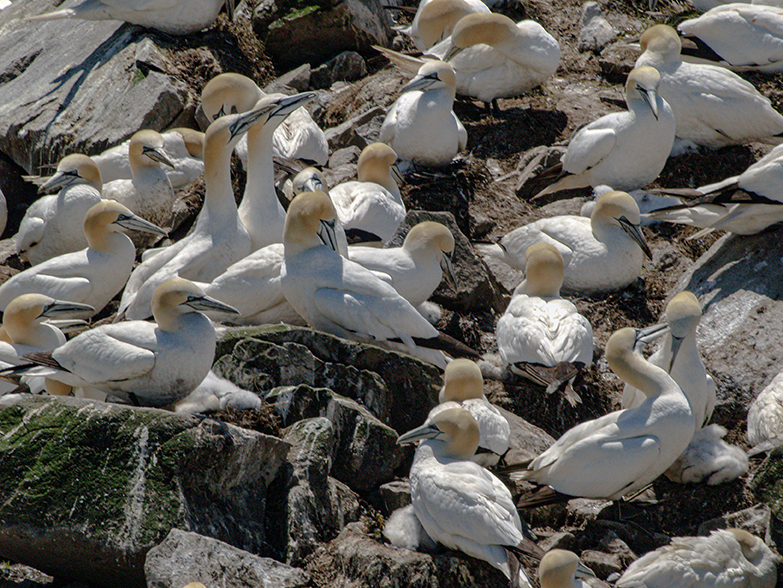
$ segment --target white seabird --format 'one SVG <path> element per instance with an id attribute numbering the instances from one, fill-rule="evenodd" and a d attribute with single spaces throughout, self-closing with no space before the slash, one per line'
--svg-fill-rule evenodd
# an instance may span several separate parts
<path id="1" fill-rule="evenodd" d="M 579 129 L 573 136 L 559 164 L 542 173 L 540 177 L 553 176 L 556 181 L 537 194 L 534 199 L 557 191 L 606 184 L 618 190 L 631 190 L 643 187 L 655 180 L 663 169 L 673 146 L 675 134 L 675 118 L 669 105 L 658 92 L 661 76 L 653 67 L 636 67 L 629 73 L 625 87 L 625 97 L 628 111 L 608 114 Z"/>
<path id="2" fill-rule="evenodd" d="M 163 139 L 163 150 L 173 165 L 173 169 L 165 170 L 172 187 L 176 189 L 186 186 L 199 177 L 203 172 L 203 145 L 204 133 L 188 128 L 178 127 L 160 133 Z M 116 180 L 133 178 L 129 156 L 131 138 L 121 144 L 106 150 L 100 154 L 91 157 L 98 166 L 104 183 L 108 183 Z"/>
<path id="3" fill-rule="evenodd" d="M 28 208 L 21 222 L 16 241 L 16 250 L 20 258 L 36 265 L 53 257 L 80 250 L 88 245 L 82 228 L 87 211 L 94 205 L 101 201 L 102 180 L 98 166 L 86 155 L 72 154 L 63 158 L 58 164 L 55 174 L 50 177 L 32 176 L 25 178 L 40 186 L 39 192 L 59 190 L 57 194 L 40 197 Z"/>
<path id="4" fill-rule="evenodd" d="M 229 407 L 239 410 L 259 409 L 263 403 L 257 393 L 240 388 L 232 382 L 217 375 L 214 371 L 210 370 L 202 382 L 187 396 L 175 404 L 174 411 L 178 413 L 204 413 L 224 410 Z"/>
<path id="5" fill-rule="evenodd" d="M 562 363 L 588 365 L 592 363 L 593 349 L 593 337 L 591 325 L 572 303 L 560 297 L 560 291 L 564 278 L 563 257 L 554 245 L 547 243 L 538 243 L 529 246 L 525 252 L 526 268 L 526 279 L 515 289 L 508 307 L 496 325 L 496 337 L 501 360 L 512 372 L 524 375 L 528 372 L 522 364 L 532 364 L 553 368 Z M 566 396 L 573 405 L 579 397 L 573 390 L 566 389 Z"/>
<path id="6" fill-rule="evenodd" d="M 660 74 L 659 94 L 670 106 L 676 122 L 676 137 L 714 149 L 727 145 L 758 141 L 781 143 L 783 133 L 783 116 L 771 107 L 770 100 L 758 92 L 754 86 L 723 67 L 682 62 L 680 55 L 681 42 L 676 30 L 666 25 L 654 25 L 639 38 L 643 53 L 636 61 L 636 67 L 649 66 L 656 68 Z M 611 182 L 605 182 L 615 187 Z"/>
<path id="7" fill-rule="evenodd" d="M 635 408 L 616 411 L 595 419 L 581 423 L 570 429 L 517 475 L 543 487 L 521 498 L 518 507 L 536 506 L 578 497 L 615 500 L 644 487 L 664 472 L 684 450 L 694 435 L 695 428 L 693 411 L 687 398 L 671 377 L 662 369 L 652 365 L 633 351 L 636 344 L 650 333 L 646 331 L 624 328 L 615 332 L 607 342 L 605 355 L 612 371 L 622 379 L 647 393 L 648 397 L 643 404 Z"/>
<path id="8" fill-rule="evenodd" d="M 422 0 L 409 27 L 401 27 L 397 29 L 410 37 L 418 51 L 425 52 L 437 43 L 450 36 L 455 24 L 464 16 L 475 13 L 490 13 L 490 9 L 480 0 Z"/>
<path id="9" fill-rule="evenodd" d="M 52 258 L 15 275 L 0 286 L 0 309 L 4 309 L 15 298 L 26 293 L 36 292 L 62 300 L 88 304 L 94 308 L 93 314 L 100 311 L 125 285 L 133 268 L 136 250 L 129 237 L 123 233 L 123 229 L 147 232 L 165 236 L 164 230 L 132 213 L 127 207 L 110 200 L 104 200 L 92 206 L 83 219 L 83 232 L 88 243 L 86 249 Z"/>
<path id="10" fill-rule="evenodd" d="M 578 578 L 596 577 L 594 573 L 580 562 L 579 558 L 576 554 L 569 551 L 558 549 L 551 549 L 541 559 L 538 574 L 541 588 L 589 588 L 588 584 Z"/>
<path id="11" fill-rule="evenodd" d="M 776 375 L 751 403 L 747 417 L 747 433 L 748 441 L 752 447 L 748 455 L 754 455 L 770 450 L 783 444 L 783 371 Z"/>
<path id="12" fill-rule="evenodd" d="M 428 61 L 421 66 L 417 75 L 402 90 L 402 94 L 389 109 L 380 130 L 380 141 L 391 146 L 401 159 L 424 165 L 445 166 L 461 151 L 467 146 L 467 132 L 452 110 L 455 97 L 456 77 L 453 68 L 443 61 Z"/>
<path id="13" fill-rule="evenodd" d="M 233 19 L 234 0 L 189 0 L 185 2 L 177 0 L 85 0 L 72 8 L 66 8 L 24 19 L 28 21 L 38 21 L 71 18 L 86 20 L 118 20 L 154 29 L 174 35 L 183 35 L 197 32 L 212 25 L 222 7 L 226 4 L 229 17 Z"/>
<path id="14" fill-rule="evenodd" d="M 415 513 L 429 536 L 439 543 L 485 561 L 505 574 L 511 581 L 511 586 L 530 587 L 530 582 L 518 560 L 518 552 L 529 552 L 532 542 L 524 537 L 521 522 L 510 493 L 500 480 L 483 467 L 470 460 L 478 447 L 480 432 L 475 418 L 465 409 L 453 407 L 441 412 L 422 426 L 406 433 L 398 438 L 399 445 L 423 439 L 416 450 L 410 473 L 411 499 Z"/>
<path id="15" fill-rule="evenodd" d="M 505 235 L 498 244 L 479 248 L 482 252 L 493 256 L 517 269 L 524 270 L 526 266 L 525 252 L 530 245 L 541 242 L 549 243 L 557 248 L 563 257 L 565 265 L 563 287 L 571 292 L 586 293 L 607 291 L 624 288 L 636 279 L 641 271 L 644 255 L 652 260 L 652 254 L 640 228 L 640 216 L 638 206 L 633 198 L 625 192 L 612 191 L 601 195 L 597 200 L 590 218 L 573 215 L 567 215 L 544 218 L 516 229 Z"/>
<path id="16" fill-rule="evenodd" d="M 211 321 L 198 310 L 219 310 L 231 313 L 230 307 L 206 296 L 192 282 L 179 278 L 172 278 L 157 286 L 152 305 L 155 322 L 141 321 L 129 321 L 99 326 L 78 335 L 53 351 L 30 354 L 24 358 L 44 367 L 30 371 L 46 376 L 95 395 L 105 394 L 108 400 L 129 402 L 139 405 L 159 407 L 169 406 L 185 397 L 203 381 L 212 366 L 215 350 L 215 331 Z"/>
<path id="17" fill-rule="evenodd" d="M 761 539 L 741 529 L 714 530 L 708 537 L 675 537 L 670 544 L 648 553 L 632 563 L 615 585 L 619 588 L 691 588 L 695 586 L 710 588 L 729 586 L 736 588 L 774 588 L 777 581 L 777 558 Z"/>

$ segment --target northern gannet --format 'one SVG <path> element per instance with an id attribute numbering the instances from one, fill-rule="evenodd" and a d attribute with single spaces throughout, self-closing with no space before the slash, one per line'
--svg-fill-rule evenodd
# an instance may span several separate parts
<path id="1" fill-rule="evenodd" d="M 748 455 L 754 455 L 770 450 L 783 444 L 783 372 L 779 372 L 772 380 L 759 394 L 752 402 L 748 411 L 747 420 L 747 433 L 748 441 L 752 447 Z"/>
<path id="2" fill-rule="evenodd" d="M 399 294 L 416 308 L 428 299 L 440 283 L 444 273 L 452 285 L 456 280 L 451 260 L 455 245 L 454 237 L 449 229 L 440 223 L 426 221 L 413 226 L 406 236 L 402 246 L 383 249 L 372 247 L 350 246 L 348 250 L 349 259 L 369 269 L 391 276 L 391 284 Z"/>
<path id="3" fill-rule="evenodd" d="M 173 169 L 165 170 L 172 187 L 176 189 L 188 185 L 200 176 L 203 172 L 203 145 L 204 133 L 188 128 L 182 128 L 178 127 L 162 132 L 163 144 L 163 150 L 173 165 Z M 120 179 L 133 179 L 129 155 L 131 138 L 123 143 L 91 157 L 100 169 L 102 178 L 105 183 Z"/>
<path id="4" fill-rule="evenodd" d="M 300 193 L 314 191 L 321 191 L 329 195 L 329 191 L 327 182 L 322 172 L 314 167 L 310 166 L 303 169 L 296 174 L 290 181 L 290 192 L 285 195 L 291 199 Z M 344 257 L 348 258 L 348 240 L 345 229 L 340 219 L 338 210 L 338 218 L 335 224 L 335 234 L 337 241 L 337 252 Z M 373 235 L 368 235 L 359 231 L 354 231 L 352 236 L 361 242 L 366 240 L 377 241 L 377 236 Z M 288 188 L 284 187 L 284 193 Z"/>
<path id="5" fill-rule="evenodd" d="M 455 24 L 464 16 L 475 13 L 490 13 L 490 9 L 480 0 L 422 0 L 409 27 L 400 27 L 399 30 L 410 37 L 418 51 L 425 52 L 437 43 L 450 36 Z"/>
<path id="6" fill-rule="evenodd" d="M 635 408 L 616 411 L 596 419 L 580 423 L 566 432 L 548 449 L 536 458 L 519 474 L 521 478 L 543 486 L 520 500 L 519 507 L 537 506 L 578 497 L 615 500 L 644 487 L 664 472 L 684 450 L 694 435 L 695 427 L 693 411 L 687 398 L 671 377 L 663 370 L 651 364 L 633 351 L 640 339 L 649 335 L 648 331 L 624 328 L 615 332 L 607 342 L 605 355 L 612 371 L 622 379 L 647 393 L 648 397 L 643 404 Z"/>
<path id="7" fill-rule="evenodd" d="M 437 542 L 487 562 L 504 573 L 511 581 L 511 586 L 530 587 L 530 581 L 519 563 L 518 554 L 522 551 L 529 554 L 532 542 L 523 535 L 522 524 L 509 491 L 500 480 L 483 467 L 470 460 L 478 446 L 480 434 L 477 420 L 465 409 L 453 407 L 441 412 L 422 426 L 406 433 L 398 438 L 398 445 L 423 440 L 418 446 L 410 472 L 411 499 L 415 513 L 429 536 Z"/>
<path id="8" fill-rule="evenodd" d="M 564 362 L 584 366 L 592 363 L 593 349 L 592 327 L 587 319 L 581 315 L 572 303 L 560 297 L 560 291 L 564 278 L 563 257 L 554 245 L 547 243 L 537 243 L 529 246 L 525 252 L 526 268 L 525 280 L 516 288 L 508 307 L 497 323 L 496 334 L 498 349 L 502 362 L 513 372 L 523 375 L 528 374 L 524 364 L 532 364 L 553 368 Z M 573 405 L 579 396 L 568 386 L 565 395 Z M 557 382 L 554 389 L 546 388 L 549 393 L 561 384 Z"/>
<path id="9" fill-rule="evenodd" d="M 154 29 L 174 35 L 183 35 L 197 32 L 212 25 L 222 7 L 225 3 L 230 18 L 233 18 L 234 0 L 191 0 L 184 2 L 177 0 L 85 0 L 71 8 L 66 8 L 24 19 L 28 21 L 38 21 L 71 18 L 86 20 L 118 20 Z"/>
<path id="10" fill-rule="evenodd" d="M 216 343 L 214 325 L 200 310 L 216 310 L 231 312 L 231 307 L 208 297 L 192 283 L 182 278 L 171 278 L 156 288 L 152 305 L 155 322 L 141 321 L 129 321 L 99 326 L 78 335 L 53 351 L 30 354 L 23 358 L 44 367 L 35 369 L 30 372 L 46 376 L 95 395 L 105 394 L 108 400 L 127 402 L 139 405 L 158 407 L 168 406 L 184 398 L 204 380 L 212 366 Z"/>
<path id="11" fill-rule="evenodd" d="M 546 242 L 556 247 L 563 257 L 565 263 L 563 287 L 569 291 L 587 293 L 623 288 L 635 280 L 641 271 L 644 255 L 652 260 L 652 254 L 640 228 L 640 216 L 638 206 L 633 198 L 625 192 L 612 191 L 601 195 L 597 200 L 590 218 L 572 215 L 567 215 L 545 218 L 515 229 L 503 237 L 497 245 L 479 248 L 483 252 L 498 258 L 516 269 L 525 270 L 525 252 L 530 245 L 540 242 Z"/>
<path id="12" fill-rule="evenodd" d="M 467 132 L 452 110 L 455 95 L 456 77 L 453 68 L 447 63 L 440 61 L 428 61 L 422 65 L 417 74 L 402 90 L 402 94 L 390 108 L 385 118 L 380 131 L 380 141 L 391 146 L 401 159 L 424 165 L 445 166 L 467 145 Z"/>
<path id="13" fill-rule="evenodd" d="M 758 92 L 754 86 L 726 68 L 709 65 L 685 63 L 680 58 L 681 42 L 676 30 L 666 25 L 654 25 L 639 38 L 643 54 L 636 60 L 636 67 L 649 66 L 656 68 L 660 74 L 659 94 L 670 106 L 676 122 L 676 137 L 714 149 L 727 145 L 757 141 L 780 143 L 783 135 L 783 116 L 773 109 L 769 99 Z"/>
<path id="14" fill-rule="evenodd" d="M 690 588 L 696 586 L 707 588 L 730 586 L 736 588 L 774 588 L 777 581 L 777 558 L 761 539 L 743 530 L 737 529 L 714 530 L 708 537 L 675 537 L 670 544 L 648 553 L 632 563 L 615 585 L 619 588 Z"/>
<path id="15" fill-rule="evenodd" d="M 214 371 L 210 370 L 202 382 L 187 396 L 175 404 L 174 411 L 178 413 L 204 413 L 224 410 L 228 407 L 240 410 L 261 408 L 262 402 L 258 394 L 240 388 L 232 382 L 217 375 Z"/>
<path id="16" fill-rule="evenodd" d="M 211 123 L 205 134 L 204 156 L 206 193 L 203 207 L 198 217 L 192 233 L 146 260 L 134 270 L 123 293 L 119 314 L 129 319 L 146 319 L 152 314 L 152 296 L 158 285 L 175 276 L 206 282 L 218 276 L 230 265 L 248 255 L 251 250 L 250 238 L 238 215 L 231 182 L 230 161 L 232 150 L 242 135 L 261 118 L 266 116 L 276 106 L 264 103 L 257 108 L 241 114 L 225 116 Z"/>
<path id="17" fill-rule="evenodd" d="M 579 558 L 576 554 L 569 551 L 558 549 L 551 549 L 541 559 L 538 574 L 541 588 L 589 588 L 588 583 L 582 582 L 579 578 L 595 577 L 594 573 L 580 562 Z"/>
<path id="18" fill-rule="evenodd" d="M 675 119 L 671 108 L 658 92 L 661 76 L 653 67 L 636 67 L 629 73 L 625 86 L 625 97 L 628 111 L 608 114 L 578 130 L 571 139 L 560 163 L 542 173 L 540 177 L 554 176 L 557 181 L 538 193 L 533 199 L 562 190 L 605 184 L 619 190 L 631 190 L 643 187 L 656 179 L 664 167 L 672 148 L 675 135 Z"/>
<path id="19" fill-rule="evenodd" d="M 43 196 L 34 202 L 27 210 L 21 222 L 16 241 L 16 250 L 20 258 L 36 265 L 53 257 L 80 250 L 88 245 L 82 228 L 87 211 L 94 205 L 101 201 L 102 180 L 98 166 L 86 155 L 72 154 L 63 158 L 58 164 L 55 174 L 50 177 L 42 177 L 32 176 L 27 179 L 40 186 L 39 192 L 59 190 L 56 195 Z"/>
<path id="20" fill-rule="evenodd" d="M 59 299 L 91 305 L 94 309 L 93 314 L 100 311 L 124 287 L 133 268 L 136 250 L 129 237 L 123 233 L 123 229 L 142 231 L 165 236 L 164 230 L 135 215 L 126 207 L 114 201 L 104 200 L 91 207 L 83 220 L 83 231 L 89 246 L 81 251 L 69 253 L 52 258 L 17 274 L 0 286 L 0 309 L 4 309 L 14 298 L 26 293 L 36 292 Z"/>

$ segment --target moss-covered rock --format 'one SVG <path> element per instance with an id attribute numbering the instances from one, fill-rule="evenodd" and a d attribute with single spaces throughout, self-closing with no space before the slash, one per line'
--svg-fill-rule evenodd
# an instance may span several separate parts
<path id="1" fill-rule="evenodd" d="M 0 547 L 0 557 L 24 563 L 51 574 L 107 586 L 144 584 L 143 566 L 145 553 L 174 527 L 195 531 L 256 553 L 267 552 L 264 519 L 267 486 L 272 482 L 289 449 L 283 440 L 242 429 L 215 420 L 174 414 L 154 409 L 139 409 L 71 398 L 32 397 L 0 411 Z"/>

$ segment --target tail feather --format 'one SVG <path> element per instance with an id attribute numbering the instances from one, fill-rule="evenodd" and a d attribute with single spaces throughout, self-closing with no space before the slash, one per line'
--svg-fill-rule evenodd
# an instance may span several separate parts
<path id="1" fill-rule="evenodd" d="M 583 174 L 575 174 L 573 175 L 567 175 L 542 190 L 531 198 L 532 202 L 546 195 L 566 190 L 589 187 L 590 183 Z"/>
<path id="2" fill-rule="evenodd" d="M 420 68 L 424 63 L 424 59 L 403 54 L 381 46 L 373 45 L 372 47 L 388 58 L 393 63 L 405 74 L 409 74 L 411 76 L 415 76 Z"/>
<path id="3" fill-rule="evenodd" d="M 523 567 L 518 557 L 512 548 L 506 547 L 506 554 L 510 572 L 510 584 L 511 588 L 532 588 L 532 584 Z"/>
<path id="4" fill-rule="evenodd" d="M 416 344 L 426 348 L 443 351 L 454 357 L 464 357 L 476 360 L 482 358 L 478 352 L 459 340 L 444 333 L 439 331 L 439 336 L 426 339 L 413 337 L 413 339 Z"/>
<path id="5" fill-rule="evenodd" d="M 44 21 L 61 19 L 66 18 L 74 18 L 76 15 L 76 10 L 69 8 L 63 9 L 21 19 L 23 21 Z"/>
<path id="6" fill-rule="evenodd" d="M 554 488 L 549 486 L 541 486 L 521 496 L 517 504 L 517 508 L 530 508 L 565 502 L 567 502 L 575 497 L 557 492 Z"/>

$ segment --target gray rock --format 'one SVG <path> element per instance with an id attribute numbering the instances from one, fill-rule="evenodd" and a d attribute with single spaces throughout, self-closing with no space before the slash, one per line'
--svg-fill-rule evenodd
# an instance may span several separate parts
<path id="1" fill-rule="evenodd" d="M 576 540 L 574 535 L 569 532 L 557 532 L 539 541 L 538 544 L 544 551 L 549 551 L 552 549 L 574 550 Z"/>
<path id="2" fill-rule="evenodd" d="M 339 149 L 333 152 L 329 160 L 329 168 L 335 169 L 347 165 L 354 165 L 354 177 L 356 172 L 356 165 L 362 150 L 355 146 L 351 146 L 349 147 Z"/>
<path id="3" fill-rule="evenodd" d="M 367 67 L 364 58 L 354 51 L 346 51 L 331 59 L 311 72 L 311 84 L 313 88 L 318 89 L 329 88 L 334 82 L 341 81 L 353 82 L 367 75 Z"/>
<path id="4" fill-rule="evenodd" d="M 226 543 L 194 533 L 172 529 L 166 539 L 147 553 L 144 568 L 148 588 L 180 588 L 196 580 L 207 586 L 221 586 L 227 588 L 238 588 L 246 586 L 273 586 L 277 588 L 304 588 L 310 585 L 310 575 L 306 572 L 269 558 L 264 558 L 236 548 Z"/>
<path id="5" fill-rule="evenodd" d="M 0 557 L 24 563 L 55 576 L 109 586 L 143 586 L 145 553 L 175 527 L 220 539 L 241 548 L 262 554 L 269 550 L 265 521 L 267 491 L 290 447 L 282 440 L 215 421 L 153 409 L 138 409 L 72 398 L 30 397 L 0 411 L 0 477 L 6 481 L 0 488 Z"/>
<path id="6" fill-rule="evenodd" d="M 396 480 L 379 486 L 377 494 L 378 498 L 378 507 L 386 517 L 396 510 L 404 507 L 411 503 L 410 483 L 407 481 Z"/>
<path id="7" fill-rule="evenodd" d="M 610 574 L 621 572 L 623 567 L 618 556 L 601 551 L 591 550 L 586 550 L 581 553 L 580 558 L 583 563 L 594 571 L 597 577 L 605 580 Z"/>
<path id="8" fill-rule="evenodd" d="M 452 257 L 458 288 L 457 293 L 443 280 L 431 298 L 435 302 L 453 310 L 461 311 L 482 310 L 495 310 L 501 313 L 509 303 L 501 287 L 487 267 L 480 255 L 476 253 L 469 241 L 459 228 L 453 215 L 448 212 L 408 211 L 406 217 L 399 226 L 395 234 L 384 247 L 396 247 L 401 246 L 409 230 L 418 223 L 425 221 L 438 222 L 450 228 L 455 240 L 455 250 Z"/>
<path id="9" fill-rule="evenodd" d="M 600 7 L 597 2 L 589 1 L 583 4 L 582 9 L 581 26 L 578 39 L 578 48 L 579 52 L 592 51 L 599 54 L 605 47 L 616 39 L 617 35 L 613 28 L 603 15 Z"/>
<path id="10" fill-rule="evenodd" d="M 701 523 L 696 534 L 705 536 L 714 530 L 730 528 L 738 528 L 743 529 L 759 537 L 763 538 L 768 545 L 772 543 L 772 514 L 770 508 L 764 504 L 759 504 L 750 508 L 713 519 Z"/>
<path id="11" fill-rule="evenodd" d="M 335 150 L 346 147 L 354 146 L 362 149 L 372 142 L 372 141 L 358 131 L 376 119 L 382 121 L 386 113 L 385 109 L 379 106 L 375 106 L 367 111 L 357 114 L 337 126 L 326 129 L 324 133 L 331 150 Z"/>
<path id="12" fill-rule="evenodd" d="M 517 415 L 499 407 L 501 414 L 508 420 L 510 427 L 510 448 L 505 456 L 504 461 L 509 464 L 519 463 L 536 457 L 554 443 L 555 439 L 543 430 L 529 423 Z"/>
<path id="13" fill-rule="evenodd" d="M 293 93 L 285 90 L 289 88 L 296 92 L 303 92 L 310 89 L 311 73 L 311 68 L 308 62 L 280 76 L 273 82 L 262 89 L 267 93 Z"/>

